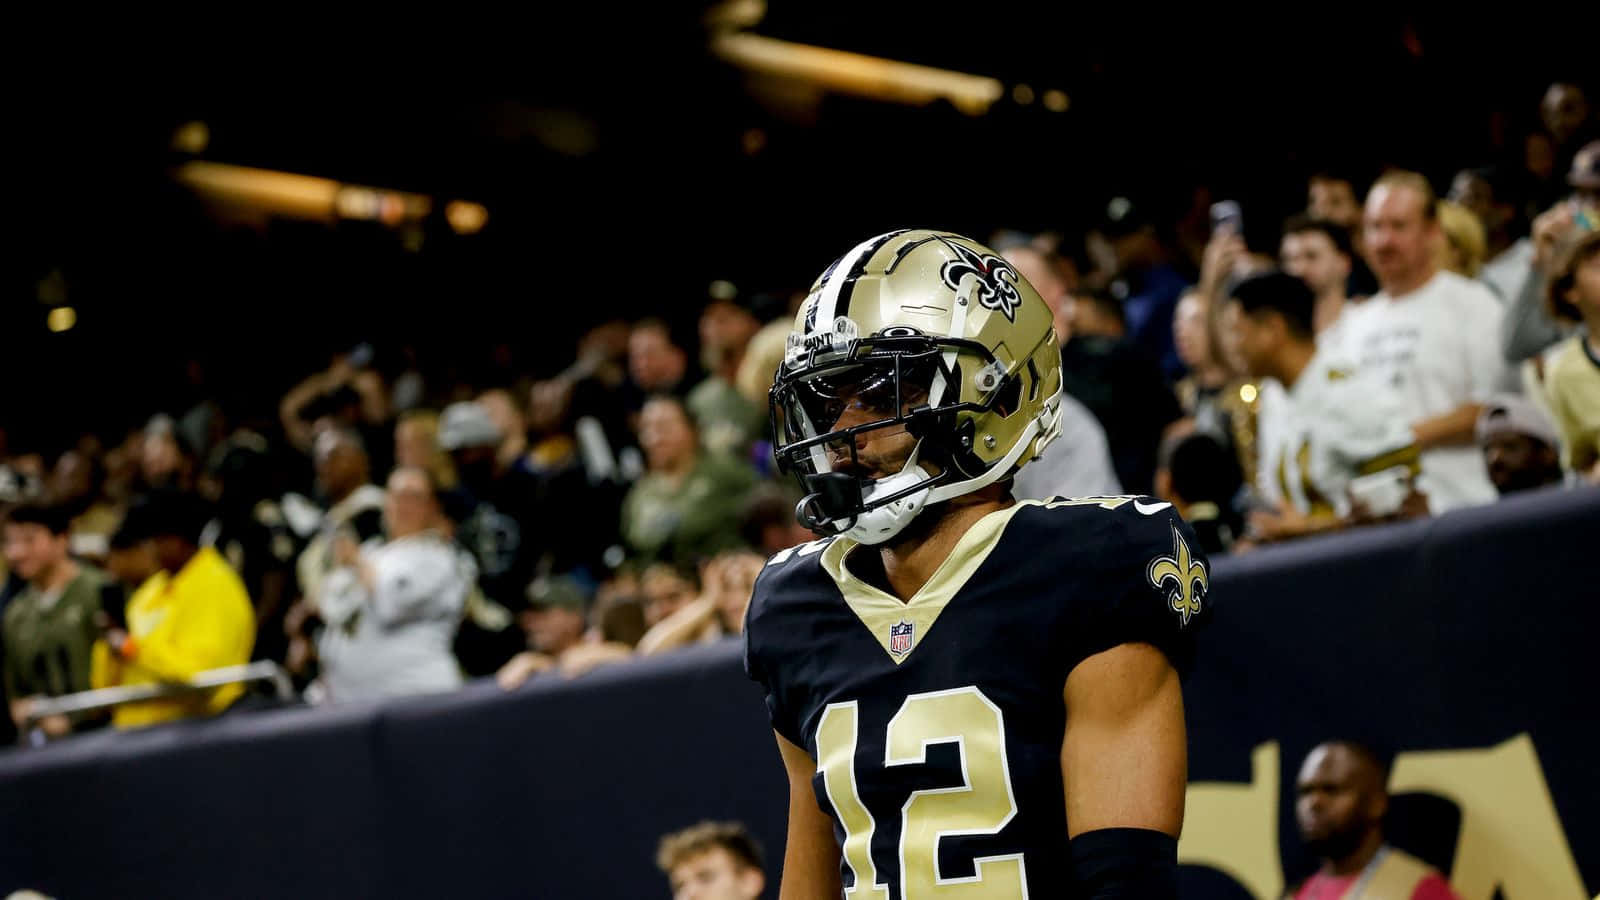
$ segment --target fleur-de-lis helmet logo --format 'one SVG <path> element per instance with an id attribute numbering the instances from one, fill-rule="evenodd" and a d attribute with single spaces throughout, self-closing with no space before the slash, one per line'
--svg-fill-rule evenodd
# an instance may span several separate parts
<path id="1" fill-rule="evenodd" d="M 952 289 L 959 291 L 963 279 L 970 274 L 978 277 L 977 300 L 984 307 L 1001 313 L 1010 321 L 1015 322 L 1015 311 L 1022 301 L 1016 286 L 1020 278 L 1016 270 L 1003 258 L 995 255 L 978 253 L 957 241 L 946 241 L 946 245 L 956 252 L 959 258 L 946 261 L 941 268 L 941 280 Z"/>

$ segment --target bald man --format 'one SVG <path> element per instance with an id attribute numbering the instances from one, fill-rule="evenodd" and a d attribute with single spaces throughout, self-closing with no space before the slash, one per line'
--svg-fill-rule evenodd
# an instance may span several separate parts
<path id="1" fill-rule="evenodd" d="M 1294 900 L 1338 900 L 1345 897 L 1366 900 L 1458 900 L 1443 875 L 1425 863 L 1384 843 L 1383 819 L 1388 807 L 1385 766 L 1372 751 L 1354 742 L 1336 741 L 1317 745 L 1306 758 L 1298 775 L 1296 816 L 1302 840 L 1321 860 L 1320 869 L 1293 894 Z"/>
<path id="2" fill-rule="evenodd" d="M 1031 246 L 1023 245 L 1004 250 L 1002 254 L 1035 289 L 1051 311 L 1059 342 L 1065 344 L 1073 333 L 1072 322 L 1074 311 L 1074 303 L 1071 294 L 1072 285 L 1068 284 L 1046 254 Z"/>

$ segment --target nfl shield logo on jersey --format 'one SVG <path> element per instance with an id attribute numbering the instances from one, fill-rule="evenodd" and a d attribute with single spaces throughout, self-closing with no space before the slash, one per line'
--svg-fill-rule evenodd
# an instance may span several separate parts
<path id="1" fill-rule="evenodd" d="M 905 620 L 890 626 L 890 633 L 889 650 L 896 655 L 901 655 L 910 651 L 913 642 L 914 624 Z"/>

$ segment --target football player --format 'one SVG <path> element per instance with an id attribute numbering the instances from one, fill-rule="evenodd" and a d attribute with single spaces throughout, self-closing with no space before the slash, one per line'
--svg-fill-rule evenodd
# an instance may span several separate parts
<path id="1" fill-rule="evenodd" d="M 1139 496 L 1015 502 L 1010 477 L 1058 437 L 1062 378 L 1050 311 L 1015 269 L 991 250 L 957 234 L 901 230 L 862 242 L 822 273 L 802 307 L 771 393 L 775 453 L 805 490 L 796 515 L 823 539 L 774 555 L 758 579 L 746 624 L 746 669 L 762 686 L 790 782 L 789 823 L 780 897 L 867 900 L 939 897 L 1173 897 L 1186 774 L 1186 741 L 1179 679 L 1196 626 L 1209 615 L 1208 570 L 1193 533 L 1168 504 Z"/>

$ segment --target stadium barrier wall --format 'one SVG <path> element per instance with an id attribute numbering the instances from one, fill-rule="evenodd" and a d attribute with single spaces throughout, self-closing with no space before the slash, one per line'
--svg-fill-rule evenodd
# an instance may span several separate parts
<path id="1" fill-rule="evenodd" d="M 736 640 L 566 681 L 544 677 L 509 695 L 482 681 L 455 694 L 363 706 L 243 713 L 127 734 L 95 733 L 41 749 L 0 752 L 0 893 L 27 887 L 60 897 L 667 897 L 652 857 L 659 835 L 706 818 L 744 820 L 767 848 L 772 897 L 782 850 L 787 790 L 757 689 L 742 676 Z M 1215 563 L 1212 596 L 1218 611 L 1186 688 L 1191 741 L 1189 805 L 1181 851 L 1184 897 L 1273 899 L 1311 868 L 1294 832 L 1293 786 L 1299 762 L 1314 744 L 1335 734 L 1365 738 L 1395 753 L 1390 840 L 1442 868 L 1465 900 L 1581 900 L 1600 890 L 1600 706 L 1593 681 L 1600 617 L 1600 490 L 1545 493 L 1427 521 L 1324 538 Z"/>

